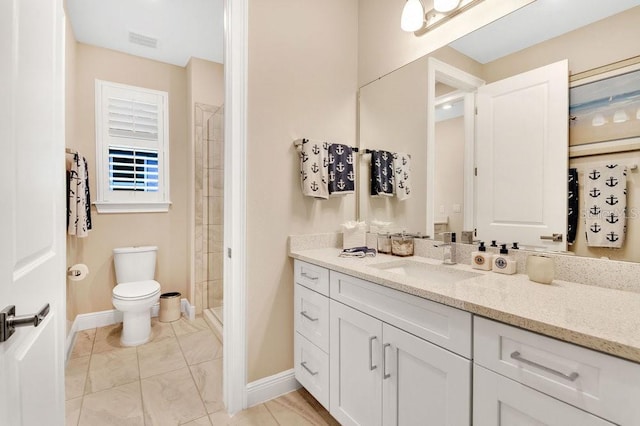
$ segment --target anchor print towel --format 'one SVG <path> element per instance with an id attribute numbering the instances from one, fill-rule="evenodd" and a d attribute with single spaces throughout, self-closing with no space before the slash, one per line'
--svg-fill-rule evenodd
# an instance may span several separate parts
<path id="1" fill-rule="evenodd" d="M 394 179 L 394 186 L 396 197 L 400 200 L 405 200 L 411 197 L 411 182 L 410 178 L 411 174 L 411 157 L 406 153 L 400 152 L 393 154 L 393 166 L 395 174 Z"/>
<path id="2" fill-rule="evenodd" d="M 578 222 L 579 212 L 578 185 L 578 172 L 576 168 L 570 168 L 568 174 L 568 218 L 567 241 L 569 245 L 575 243 Z"/>
<path id="3" fill-rule="evenodd" d="M 68 207 L 67 212 L 68 234 L 82 238 L 88 236 L 88 231 L 92 229 L 92 224 L 90 210 L 91 200 L 90 202 L 89 180 L 87 160 L 76 153 L 72 161 L 71 168 L 68 179 Z"/>
<path id="4" fill-rule="evenodd" d="M 371 189 L 370 194 L 373 196 L 393 196 L 394 186 L 394 180 L 393 157 L 391 153 L 387 151 L 371 151 Z"/>
<path id="5" fill-rule="evenodd" d="M 355 193 L 354 151 L 350 146 L 338 144 L 330 144 L 328 152 L 329 182 L 328 187 L 330 195 L 340 195 Z"/>
<path id="6" fill-rule="evenodd" d="M 585 207 L 586 213 L 585 217 L 587 244 L 591 247 L 622 248 L 626 230 L 626 170 L 624 166 L 617 164 L 607 164 L 602 167 L 590 167 L 585 170 Z"/>
<path id="7" fill-rule="evenodd" d="M 300 153 L 300 167 L 302 191 L 303 195 L 321 199 L 328 199 L 329 195 L 328 186 L 328 143 L 316 142 L 304 139 Z"/>

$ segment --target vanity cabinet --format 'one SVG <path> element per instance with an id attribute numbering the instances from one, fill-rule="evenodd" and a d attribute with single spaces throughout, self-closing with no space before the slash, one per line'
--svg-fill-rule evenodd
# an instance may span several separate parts
<path id="1" fill-rule="evenodd" d="M 565 425 L 606 425 L 610 424 L 631 425 L 640 425 L 640 365 L 501 323 L 475 316 L 474 325 L 474 425 L 511 425 L 534 424 Z"/>

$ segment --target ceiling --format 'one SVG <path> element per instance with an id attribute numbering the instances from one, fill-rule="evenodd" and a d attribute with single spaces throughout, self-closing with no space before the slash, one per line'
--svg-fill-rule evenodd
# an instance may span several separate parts
<path id="1" fill-rule="evenodd" d="M 538 0 L 510 14 L 451 43 L 451 47 L 483 64 L 487 63 L 507 55 L 571 31 L 583 26 L 631 8 L 640 5 L 640 0 Z"/>
<path id="2" fill-rule="evenodd" d="M 77 41 L 83 43 L 101 47 L 184 67 L 192 56 L 219 63 L 223 63 L 223 0 L 67 0 L 66 10 Z M 143 37 L 136 37 L 144 43 L 152 44 L 156 40 L 156 48 L 130 42 L 130 32 Z"/>

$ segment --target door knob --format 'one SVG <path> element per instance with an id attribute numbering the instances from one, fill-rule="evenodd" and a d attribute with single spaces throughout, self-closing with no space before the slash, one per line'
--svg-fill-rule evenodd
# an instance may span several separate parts
<path id="1" fill-rule="evenodd" d="M 50 306 L 48 303 L 40 309 L 38 313 L 29 315 L 15 316 L 15 305 L 10 305 L 8 306 L 0 312 L 0 342 L 3 342 L 9 339 L 14 333 L 17 327 L 32 326 L 36 327 L 40 324 L 50 311 Z"/>
<path id="2" fill-rule="evenodd" d="M 562 242 L 563 238 L 563 234 L 558 233 L 554 233 L 551 235 L 546 235 L 540 236 L 540 239 L 543 240 L 550 240 L 554 242 Z"/>

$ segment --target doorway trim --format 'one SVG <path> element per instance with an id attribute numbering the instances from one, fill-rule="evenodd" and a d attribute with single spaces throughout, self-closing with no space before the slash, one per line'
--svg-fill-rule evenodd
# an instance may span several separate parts
<path id="1" fill-rule="evenodd" d="M 225 249 L 223 290 L 225 302 L 223 340 L 223 396 L 227 411 L 231 416 L 247 407 L 247 361 L 246 302 L 246 191 L 247 103 L 247 54 L 248 0 L 224 0 L 225 39 L 224 64 L 225 96 L 224 185 L 224 245 Z"/>

